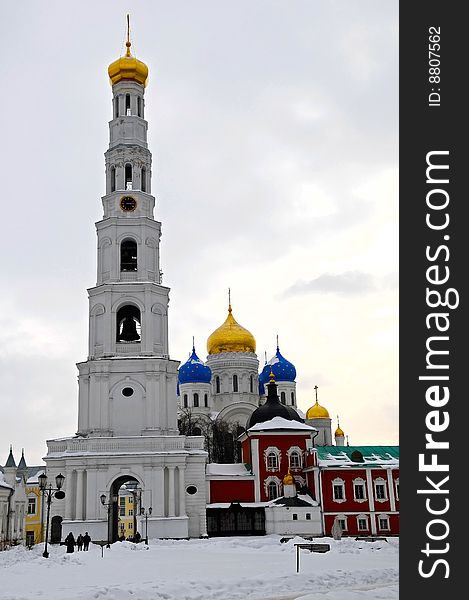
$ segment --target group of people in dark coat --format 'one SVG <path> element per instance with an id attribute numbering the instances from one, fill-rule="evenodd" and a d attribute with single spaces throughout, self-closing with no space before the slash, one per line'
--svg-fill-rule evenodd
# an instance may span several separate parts
<path id="1" fill-rule="evenodd" d="M 91 538 L 87 531 L 83 537 L 80 533 L 75 541 L 75 539 L 71 531 L 64 540 L 67 547 L 67 553 L 73 553 L 76 544 L 78 551 L 89 551 L 89 543 L 91 542 Z"/>

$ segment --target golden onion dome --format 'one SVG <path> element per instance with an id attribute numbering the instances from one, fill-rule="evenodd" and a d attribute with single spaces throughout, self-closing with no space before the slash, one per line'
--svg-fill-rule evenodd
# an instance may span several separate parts
<path id="1" fill-rule="evenodd" d="M 246 329 L 237 323 L 232 314 L 231 304 L 229 304 L 228 315 L 224 323 L 211 334 L 207 341 L 207 346 L 208 354 L 213 354 L 229 352 L 255 352 L 256 348 L 256 342 L 254 336 Z"/>
<path id="2" fill-rule="evenodd" d="M 129 16 L 127 14 L 127 21 L 128 25 L 127 32 L 126 52 L 125 56 L 121 57 L 109 65 L 108 70 L 109 77 L 112 85 L 114 85 L 123 80 L 127 80 L 134 81 L 144 86 L 147 84 L 148 72 L 148 68 L 146 64 L 131 55 L 130 49 L 131 45 L 130 38 Z"/>
<path id="3" fill-rule="evenodd" d="M 330 418 L 327 409 L 320 405 L 319 404 L 317 399 L 316 402 L 313 406 L 309 408 L 306 414 L 306 419 L 307 419 Z"/>
<path id="4" fill-rule="evenodd" d="M 294 485 L 295 483 L 293 478 L 290 472 L 290 470 L 288 470 L 288 473 L 284 476 L 283 481 L 283 485 Z"/>
<path id="5" fill-rule="evenodd" d="M 345 437 L 345 435 L 342 429 L 338 426 L 335 432 L 335 437 Z"/>

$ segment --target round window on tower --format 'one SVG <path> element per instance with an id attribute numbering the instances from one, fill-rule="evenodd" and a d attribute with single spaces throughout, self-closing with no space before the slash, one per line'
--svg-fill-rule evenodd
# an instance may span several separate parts
<path id="1" fill-rule="evenodd" d="M 122 395 L 126 397 L 128 397 L 132 396 L 134 392 L 133 388 L 129 387 L 125 387 L 122 391 Z"/>
<path id="2" fill-rule="evenodd" d="M 186 488 L 186 492 L 190 495 L 193 495 L 197 493 L 198 490 L 196 486 L 192 485 L 190 485 Z"/>

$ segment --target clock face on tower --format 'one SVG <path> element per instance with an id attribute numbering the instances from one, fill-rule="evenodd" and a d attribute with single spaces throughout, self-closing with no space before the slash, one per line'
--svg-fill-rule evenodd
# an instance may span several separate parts
<path id="1" fill-rule="evenodd" d="M 123 196 L 120 201 L 120 207 L 122 211 L 127 212 L 131 212 L 135 210 L 137 206 L 137 202 L 135 198 L 131 196 Z"/>

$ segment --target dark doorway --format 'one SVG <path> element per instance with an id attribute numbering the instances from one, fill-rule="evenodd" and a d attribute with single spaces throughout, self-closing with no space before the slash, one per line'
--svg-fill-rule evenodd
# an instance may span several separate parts
<path id="1" fill-rule="evenodd" d="M 58 516 L 54 516 L 51 520 L 51 532 L 50 543 L 60 543 L 62 536 L 62 517 Z"/>
<path id="2" fill-rule="evenodd" d="M 218 536 L 261 535 L 265 535 L 265 513 L 263 508 L 246 507 L 242 506 L 238 503 L 233 502 L 229 508 L 207 508 L 207 531 L 209 536 L 214 537 Z"/>

